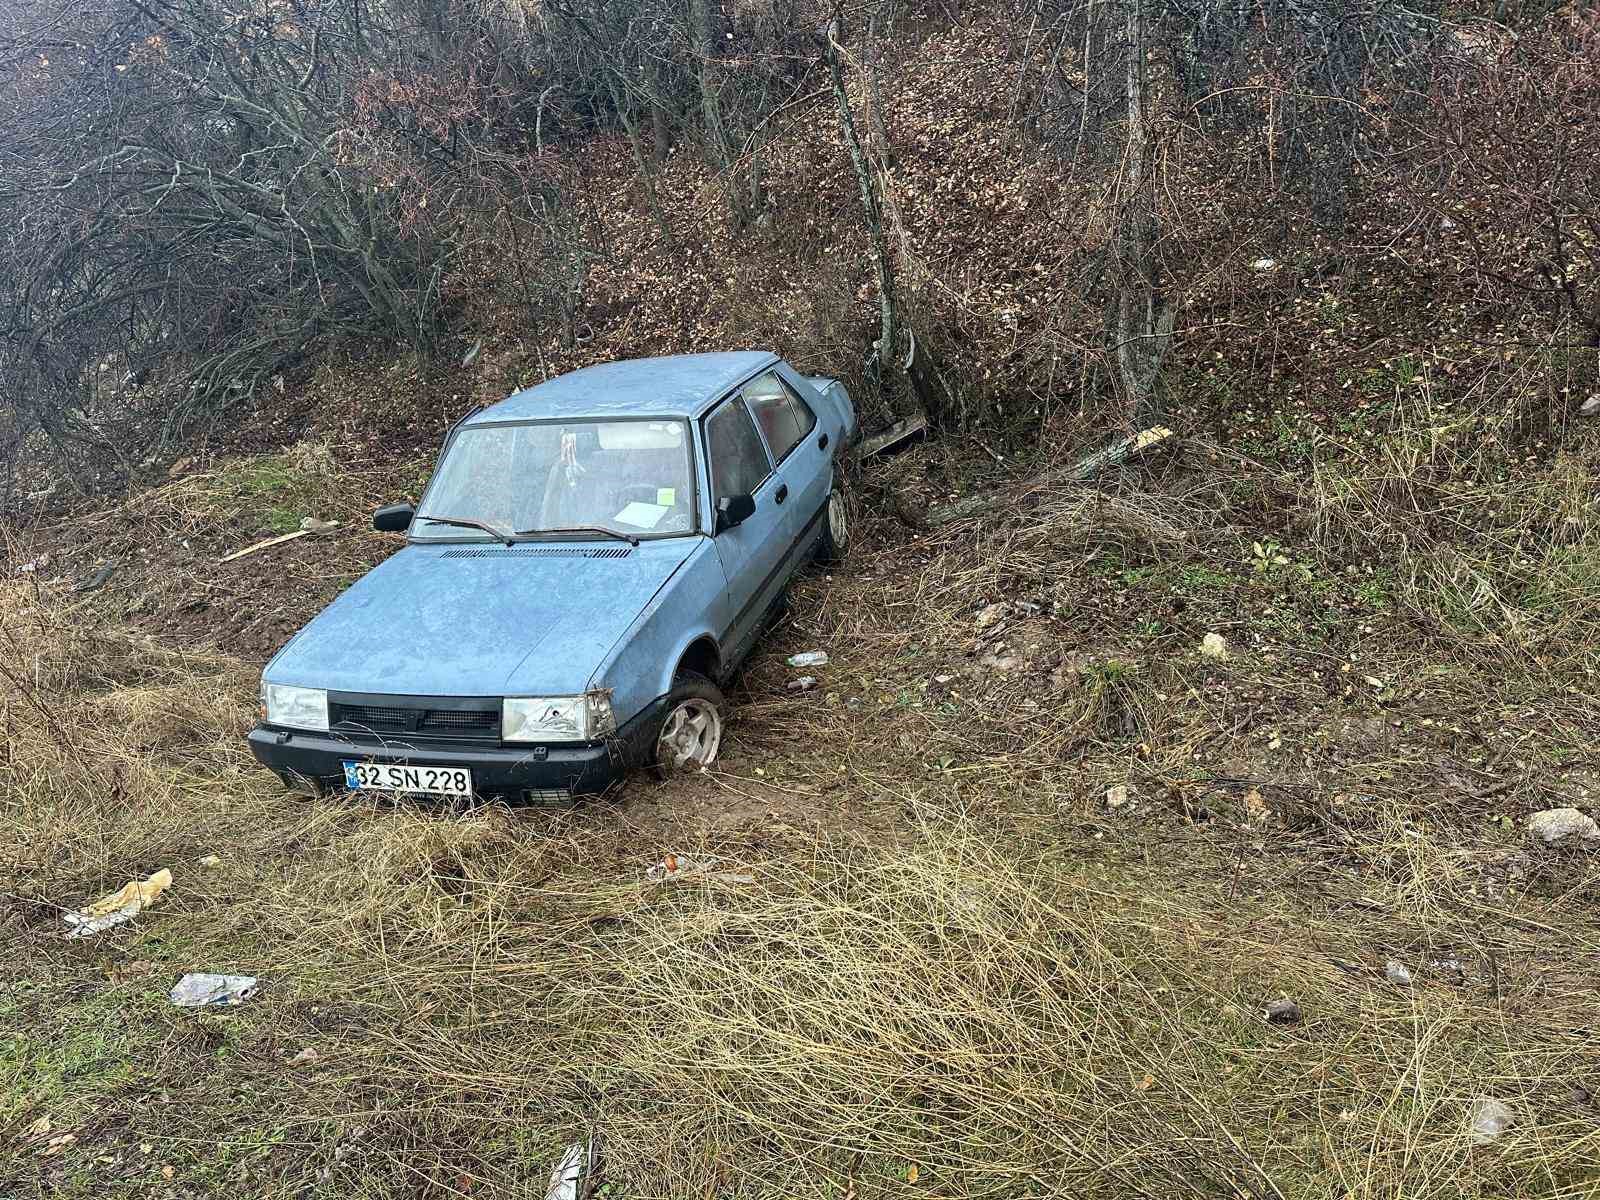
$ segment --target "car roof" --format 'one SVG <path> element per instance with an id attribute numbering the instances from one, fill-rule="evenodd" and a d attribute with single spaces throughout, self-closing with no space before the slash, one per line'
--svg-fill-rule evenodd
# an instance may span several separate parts
<path id="1" fill-rule="evenodd" d="M 510 421 L 620 417 L 695 417 L 753 373 L 778 361 L 778 356 L 768 351 L 740 351 L 619 360 L 583 368 L 517 392 L 470 418 L 469 425 Z"/>

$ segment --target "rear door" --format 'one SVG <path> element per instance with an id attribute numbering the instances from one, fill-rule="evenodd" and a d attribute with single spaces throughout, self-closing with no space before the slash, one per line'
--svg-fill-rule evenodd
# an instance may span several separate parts
<path id="1" fill-rule="evenodd" d="M 775 369 L 757 376 L 741 389 L 745 402 L 761 431 L 770 456 L 789 493 L 785 504 L 788 539 L 798 553 L 809 546 L 830 492 L 832 452 L 826 434 L 814 411 Z"/>
<path id="2" fill-rule="evenodd" d="M 713 522 L 718 500 L 726 496 L 751 495 L 756 506 L 752 515 L 740 525 L 714 533 L 714 542 L 728 584 L 722 643 L 723 659 L 729 663 L 742 654 L 757 630 L 759 621 L 786 581 L 783 568 L 790 541 L 787 525 L 789 492 L 775 471 L 742 396 L 734 394 L 703 418 Z"/>

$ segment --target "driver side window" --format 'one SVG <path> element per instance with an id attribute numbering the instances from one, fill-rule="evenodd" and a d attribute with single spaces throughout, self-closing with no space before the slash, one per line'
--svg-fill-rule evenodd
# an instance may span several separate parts
<path id="1" fill-rule="evenodd" d="M 744 403 L 736 396 L 721 406 L 707 419 L 706 428 L 713 501 L 729 496 L 753 494 L 771 471 L 765 449 Z"/>

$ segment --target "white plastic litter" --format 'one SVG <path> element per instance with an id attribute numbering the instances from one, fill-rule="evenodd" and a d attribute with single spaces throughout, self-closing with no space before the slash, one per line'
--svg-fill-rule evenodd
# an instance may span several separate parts
<path id="1" fill-rule="evenodd" d="M 695 878 L 733 883 L 748 884 L 754 883 L 755 879 L 752 874 L 717 870 L 722 860 L 714 857 L 695 859 L 685 855 L 669 853 L 657 864 L 646 870 L 646 880 L 651 883 L 666 883 L 688 878 Z"/>
<path id="2" fill-rule="evenodd" d="M 825 666 L 829 662 L 829 657 L 825 651 L 817 650 L 792 655 L 787 660 L 788 665 L 793 668 L 802 669 Z"/>
<path id="3" fill-rule="evenodd" d="M 240 1005 L 250 999 L 260 987 L 258 978 L 246 976 L 204 973 L 192 973 L 184 976 L 170 992 L 169 999 L 174 1005 L 182 1007 L 215 1007 Z"/>
<path id="4" fill-rule="evenodd" d="M 808 691 L 815 687 L 818 681 L 814 676 L 806 675 L 789 682 L 786 686 L 789 691 Z"/>
<path id="5" fill-rule="evenodd" d="M 1516 1123 L 1516 1114 L 1507 1103 L 1493 1098 L 1478 1101 L 1471 1111 L 1468 1129 L 1469 1140 L 1476 1145 L 1488 1145 Z"/>
<path id="6" fill-rule="evenodd" d="M 575 1142 L 567 1148 L 553 1169 L 546 1195 L 546 1200 L 577 1200 L 581 1197 L 595 1194 L 597 1157 L 595 1145 L 592 1141 L 588 1146 Z"/>

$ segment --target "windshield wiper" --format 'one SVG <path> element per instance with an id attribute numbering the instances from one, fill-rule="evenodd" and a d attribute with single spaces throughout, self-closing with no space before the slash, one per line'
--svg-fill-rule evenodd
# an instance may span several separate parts
<path id="1" fill-rule="evenodd" d="M 451 526 L 477 529 L 486 532 L 509 547 L 515 544 L 513 535 L 484 521 L 468 518 L 423 515 L 416 519 Z"/>
<path id="2" fill-rule="evenodd" d="M 636 548 L 640 543 L 640 539 L 636 536 L 609 527 L 585 525 L 581 526 L 516 530 L 517 536 L 525 536 L 548 533 L 582 533 L 586 532 L 599 533 L 623 540 Z"/>

